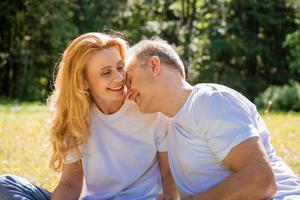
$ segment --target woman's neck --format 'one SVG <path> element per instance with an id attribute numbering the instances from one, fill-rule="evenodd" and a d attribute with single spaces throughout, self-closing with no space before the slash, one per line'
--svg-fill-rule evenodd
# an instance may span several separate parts
<path id="1" fill-rule="evenodd" d="M 97 100 L 99 101 L 95 100 L 94 102 L 97 108 L 103 113 L 107 115 L 113 114 L 114 113 L 120 110 L 120 109 L 123 105 L 125 101 L 125 97 L 124 99 L 116 101 L 109 101 Z"/>

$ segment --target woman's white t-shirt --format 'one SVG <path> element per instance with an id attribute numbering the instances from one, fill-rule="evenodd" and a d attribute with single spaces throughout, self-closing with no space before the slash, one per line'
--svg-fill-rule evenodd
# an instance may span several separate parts
<path id="1" fill-rule="evenodd" d="M 150 200 L 155 199 L 157 195 L 161 193 L 162 185 L 158 156 L 158 151 L 163 152 L 167 151 L 166 142 L 166 138 L 169 120 L 160 113 L 146 114 L 141 113 L 135 103 L 127 100 L 119 111 L 110 115 L 105 115 L 94 105 L 91 113 L 91 134 L 85 144 L 79 147 L 83 156 L 79 157 L 71 153 L 65 158 L 64 163 L 69 163 L 82 160 L 84 175 L 84 181 L 83 200 L 121 199 Z"/>

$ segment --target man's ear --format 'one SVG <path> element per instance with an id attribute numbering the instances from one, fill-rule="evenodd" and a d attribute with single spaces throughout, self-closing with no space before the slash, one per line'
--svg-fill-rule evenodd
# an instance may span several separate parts
<path id="1" fill-rule="evenodd" d="M 149 61 L 150 63 L 151 69 L 153 73 L 154 77 L 158 76 L 158 73 L 159 75 L 161 69 L 161 65 L 160 60 L 158 56 L 152 56 Z"/>

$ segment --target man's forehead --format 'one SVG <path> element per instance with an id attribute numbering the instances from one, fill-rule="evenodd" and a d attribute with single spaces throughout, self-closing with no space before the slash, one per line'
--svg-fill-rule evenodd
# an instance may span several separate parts
<path id="1" fill-rule="evenodd" d="M 135 60 L 135 55 L 133 54 L 128 53 L 126 56 L 126 65 L 128 65 L 134 62 L 135 62 L 136 58 Z"/>
<path id="2" fill-rule="evenodd" d="M 126 67 L 126 71 L 127 73 L 131 73 L 133 71 L 133 67 L 131 63 L 127 63 Z"/>
<path id="3" fill-rule="evenodd" d="M 135 59 L 131 59 L 127 61 L 126 64 L 126 71 L 128 72 L 132 72 L 135 68 L 136 64 L 136 60 Z"/>

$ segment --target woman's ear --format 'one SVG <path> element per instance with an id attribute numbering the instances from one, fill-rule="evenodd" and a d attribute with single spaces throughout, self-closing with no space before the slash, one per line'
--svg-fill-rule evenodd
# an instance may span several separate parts
<path id="1" fill-rule="evenodd" d="M 85 79 L 84 82 L 84 90 L 88 90 L 89 89 L 88 84 L 88 83 Z"/>
<path id="2" fill-rule="evenodd" d="M 154 77 L 158 76 L 158 73 L 159 75 L 161 69 L 161 65 L 160 60 L 158 56 L 152 56 L 150 59 L 150 63 L 153 74 Z"/>

